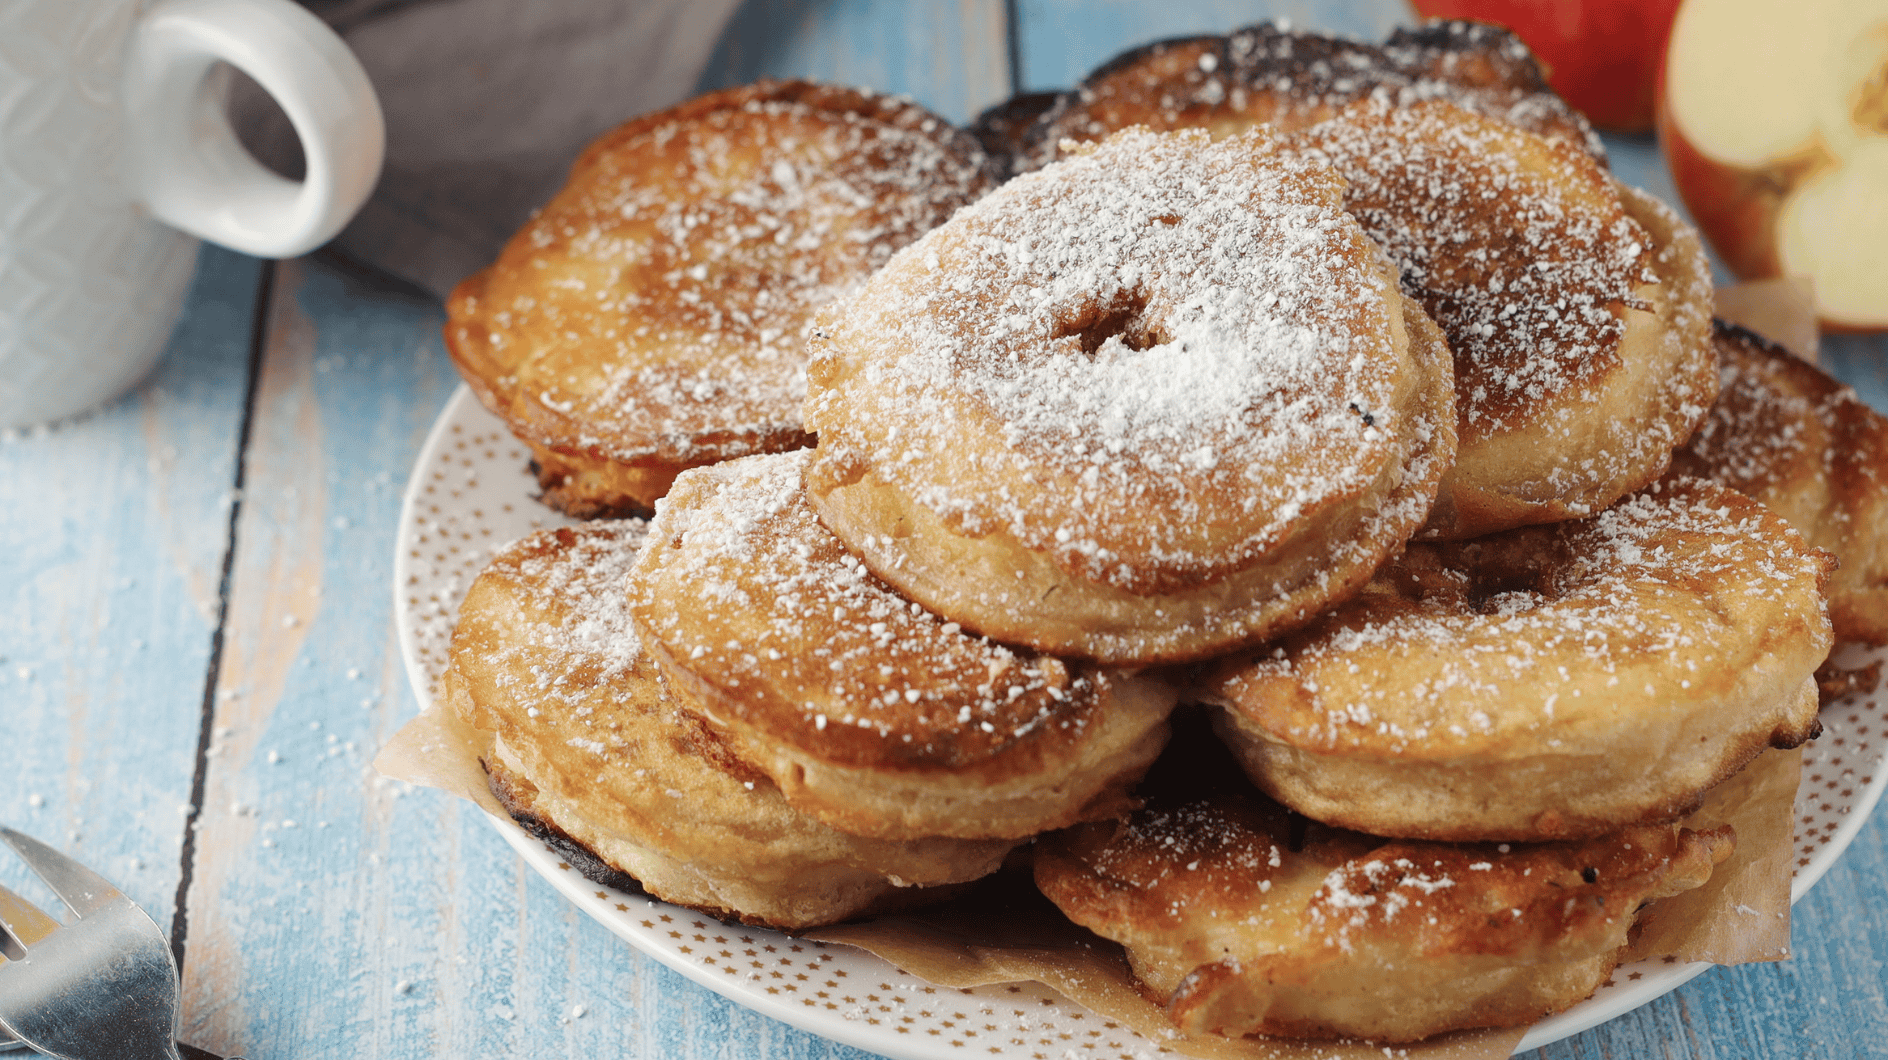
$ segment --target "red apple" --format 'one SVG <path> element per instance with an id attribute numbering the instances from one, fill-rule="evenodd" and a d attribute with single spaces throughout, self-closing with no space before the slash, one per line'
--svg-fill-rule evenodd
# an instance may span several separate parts
<path id="1" fill-rule="evenodd" d="M 1599 128 L 1623 132 L 1643 132 L 1652 129 L 1658 70 L 1664 54 L 1666 36 L 1680 0 L 1412 0 L 1412 7 L 1423 17 L 1467 19 L 1504 26 L 1526 43 L 1546 69 L 1550 86 Z"/>
<path id="2" fill-rule="evenodd" d="M 1678 192 L 1707 238 L 1732 270 L 1744 279 L 1807 276 L 1814 291 L 1817 313 L 1826 327 L 1855 330 L 1888 330 L 1888 0 L 1685 0 L 1674 23 L 1660 93 L 1658 131 Z"/>

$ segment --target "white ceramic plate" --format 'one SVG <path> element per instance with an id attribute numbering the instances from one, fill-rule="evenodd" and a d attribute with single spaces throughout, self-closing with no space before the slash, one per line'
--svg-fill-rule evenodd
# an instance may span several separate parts
<path id="1" fill-rule="evenodd" d="M 1023 983 L 962 990 L 935 987 L 857 949 L 796 939 L 773 931 L 726 925 L 694 911 L 595 885 L 508 819 L 491 821 L 529 865 L 579 908 L 650 957 L 750 1008 L 819 1035 L 901 1060 L 977 1057 L 1003 1060 L 1132 1058 L 1154 1054 L 1158 1044 L 1119 1024 L 1091 1014 L 1039 984 Z M 526 472 L 527 450 L 461 386 L 438 418 L 409 480 L 398 530 L 395 578 L 397 627 L 408 675 L 420 703 L 430 703 L 462 596 L 495 551 L 531 531 L 571 522 L 533 499 L 536 481 Z M 1823 711 L 1825 735 L 1808 748 L 1796 805 L 1798 859 L 1791 900 L 1800 899 L 1848 847 L 1887 785 L 1888 695 L 1880 692 L 1832 704 Z M 1711 967 L 1651 961 L 1620 967 L 1591 999 L 1532 1028 L 1519 1051 L 1537 1049 L 1649 1003 Z M 1849 649 L 1846 663 L 1888 658 L 1888 650 Z"/>

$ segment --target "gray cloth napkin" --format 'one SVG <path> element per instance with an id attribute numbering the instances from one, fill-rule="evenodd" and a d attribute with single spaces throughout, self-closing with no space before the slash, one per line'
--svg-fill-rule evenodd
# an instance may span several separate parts
<path id="1" fill-rule="evenodd" d="M 569 165 L 587 142 L 632 116 L 673 104 L 690 95 L 738 0 L 301 0 L 344 36 L 372 79 L 387 120 L 386 162 L 379 185 L 359 216 L 330 245 L 340 252 L 444 297 L 459 280 L 492 262 L 508 237 L 561 186 Z M 233 91 L 230 109 L 245 142 L 265 161 L 292 174 L 300 168 L 300 152 L 287 121 L 252 83 Z"/>

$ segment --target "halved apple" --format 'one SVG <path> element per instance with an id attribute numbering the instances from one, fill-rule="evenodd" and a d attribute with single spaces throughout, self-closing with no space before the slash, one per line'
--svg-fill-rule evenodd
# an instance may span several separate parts
<path id="1" fill-rule="evenodd" d="M 1684 0 L 1673 26 L 1661 86 L 1658 131 L 1678 192 L 1714 248 L 1739 277 L 1806 276 L 1813 286 L 1818 314 L 1826 327 L 1856 330 L 1888 330 L 1888 0 Z"/>
<path id="2" fill-rule="evenodd" d="M 1598 128 L 1621 132 L 1644 132 L 1652 129 L 1657 75 L 1678 0 L 1411 0 L 1412 7 L 1423 17 L 1468 19 L 1503 26 L 1522 39 L 1542 64 L 1551 87 Z"/>

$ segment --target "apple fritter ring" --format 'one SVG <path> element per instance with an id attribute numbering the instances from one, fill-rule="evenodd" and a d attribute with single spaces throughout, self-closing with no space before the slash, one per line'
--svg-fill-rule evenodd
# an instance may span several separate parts
<path id="1" fill-rule="evenodd" d="M 1546 844 L 1454 844 L 1376 838 L 1307 821 L 1257 794 L 1197 783 L 1154 795 L 1125 821 L 1085 825 L 1038 841 L 1034 860 L 1037 885 L 1071 920 L 1123 945 L 1135 976 L 1181 1030 L 1195 1034 L 1362 1038 L 1374 1042 L 1405 1042 L 1452 1030 L 1523 1025 L 1572 1006 L 1595 991 L 1619 961 L 1641 905 L 1701 886 L 1735 845 L 1729 825 L 1702 834 L 1670 824 L 1633 827 L 1588 841 Z"/>
<path id="2" fill-rule="evenodd" d="M 1695 233 L 1655 200 L 1617 184 L 1588 154 L 1445 102 L 1403 107 L 1362 104 L 1288 138 L 1286 143 L 1337 169 L 1347 180 L 1346 206 L 1398 264 L 1405 292 L 1418 299 L 1445 334 L 1455 362 L 1458 451 L 1423 534 L 1429 538 L 1464 539 L 1511 527 L 1588 516 L 1655 479 L 1706 413 L 1717 391 L 1717 374 L 1709 340 L 1711 293 L 1707 259 Z"/>
<path id="3" fill-rule="evenodd" d="M 658 898 L 743 922 L 796 930 L 940 896 L 927 888 L 968 881 L 996 870 L 1012 842 L 932 838 L 895 842 L 847 835 L 793 809 L 766 777 L 744 766 L 692 717 L 676 708 L 629 627 L 623 583 L 644 536 L 640 519 L 535 534 L 501 553 L 473 584 L 462 608 L 443 685 L 445 703 L 462 719 L 491 735 L 483 758 L 495 793 L 521 823 L 553 841 L 579 848 L 589 870 L 616 884 L 622 872 Z"/>
<path id="4" fill-rule="evenodd" d="M 1723 382 L 1715 406 L 1686 446 L 1676 452 L 1671 473 L 1703 476 L 1749 495 L 1780 513 L 1813 544 L 1835 553 L 1841 565 L 1828 584 L 1830 613 L 1836 639 L 1888 645 L 1888 418 L 1870 408 L 1850 389 L 1787 350 L 1743 328 L 1718 321 L 1713 336 Z"/>
<path id="5" fill-rule="evenodd" d="M 460 284 L 447 303 L 446 346 L 469 385 L 532 449 L 547 502 L 578 516 L 646 511 L 682 468 L 751 453 L 796 448 L 812 443 L 800 426 L 806 330 L 816 308 L 856 285 L 893 253 L 992 185 L 986 158 L 972 138 L 907 99 L 797 81 L 767 81 L 714 93 L 629 122 L 591 144 L 573 166 L 568 183 L 510 242 L 494 264 Z"/>
<path id="6" fill-rule="evenodd" d="M 1374 99 L 1402 105 L 1439 98 L 1604 158 L 1604 146 L 1583 117 L 1551 91 L 1529 49 L 1505 29 L 1480 23 L 1442 20 L 1413 29 L 1399 28 L 1381 46 L 1262 22 L 1225 35 L 1164 40 L 1125 52 L 1094 71 L 1058 101 L 1021 139 L 1016 169 L 1037 168 L 1056 158 L 1064 141 L 1091 142 L 1133 125 L 1161 131 L 1204 127 L 1217 138 L 1264 124 L 1284 132 L 1314 124 L 1361 100 Z"/>
<path id="7" fill-rule="evenodd" d="M 1632 824 L 1676 818 L 1695 809 L 1706 789 L 1735 772 L 1766 747 L 1794 747 L 1819 732 L 1814 673 L 1832 644 L 1822 591 L 1833 557 L 1810 546 L 1776 514 L 1733 490 L 1693 479 L 1655 484 L 1590 519 L 1521 529 L 1464 543 L 1413 545 L 1359 596 L 1277 644 L 1226 661 L 1207 679 L 1204 697 L 1224 708 L 1218 726 L 1256 784 L 1279 801 L 1320 821 L 1381 835 L 1444 840 L 1541 840 L 1591 837 Z"/>
<path id="8" fill-rule="evenodd" d="M 1164 745 L 1176 690 L 1151 678 L 1101 670 L 991 643 L 901 597 L 873 576 L 817 520 L 801 488 L 806 451 L 748 458 L 684 473 L 663 503 L 631 576 L 629 604 L 636 624 L 681 704 L 704 719 L 739 757 L 773 779 L 791 804 L 849 833 L 895 839 L 942 835 L 973 839 L 1013 839 L 1122 811 L 1129 791 Z"/>
<path id="9" fill-rule="evenodd" d="M 1206 657 L 1299 623 L 1358 587 L 1422 522 L 1454 450 L 1454 397 L 1446 344 L 1417 305 L 1399 293 L 1380 251 L 1341 207 L 1342 182 L 1329 170 L 1279 150 L 1265 129 L 1214 142 L 1198 129 L 1165 135 L 1132 129 L 1051 167 L 1017 177 L 898 255 L 858 293 L 823 312 L 813 339 L 806 424 L 821 435 L 806 480 L 822 521 L 888 583 L 933 610 L 995 639 L 1117 666 Z"/>

